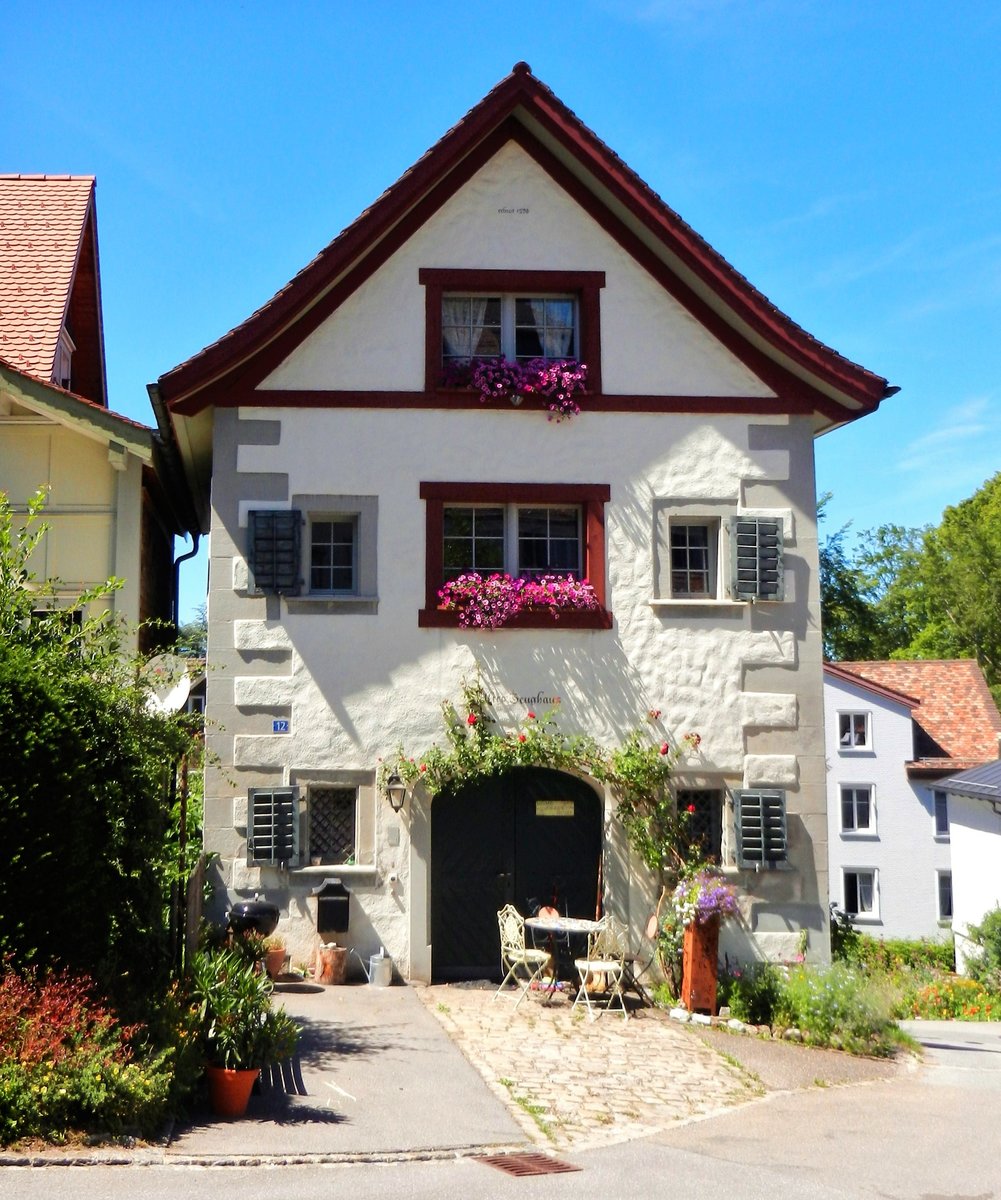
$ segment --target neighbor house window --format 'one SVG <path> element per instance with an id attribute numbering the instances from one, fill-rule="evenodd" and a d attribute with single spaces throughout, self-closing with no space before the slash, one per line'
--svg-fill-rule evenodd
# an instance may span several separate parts
<path id="1" fill-rule="evenodd" d="M 878 918 L 877 873 L 875 869 L 844 869 L 843 874 L 843 882 L 844 910 L 847 916 L 874 919 Z"/>
<path id="2" fill-rule="evenodd" d="M 838 736 L 840 749 L 861 749 L 870 747 L 869 714 L 864 712 L 840 712 L 838 716 Z"/>
<path id="3" fill-rule="evenodd" d="M 875 831 L 875 818 L 872 787 L 868 785 L 858 786 L 841 786 L 841 830 L 846 833 L 871 833 Z"/>
<path id="4" fill-rule="evenodd" d="M 547 360 L 576 359 L 588 365 L 588 392 L 597 393 L 601 391 L 599 294 L 605 283 L 604 272 L 515 271 L 423 268 L 418 277 L 426 292 L 426 389 L 430 391 L 455 382 L 457 370 L 475 359 L 505 359 L 524 363 L 539 358 Z"/>
<path id="5" fill-rule="evenodd" d="M 938 918 L 942 921 L 951 921 L 953 914 L 952 871 L 938 871 L 937 876 L 937 900 Z"/>
<path id="6" fill-rule="evenodd" d="M 308 840 L 310 861 L 315 865 L 325 864 L 342 865 L 354 859 L 356 847 L 357 803 L 357 788 L 320 785 L 311 785 L 308 790 Z"/>
<path id="7" fill-rule="evenodd" d="M 950 835 L 950 831 L 948 807 L 948 796 L 945 791 L 935 790 L 933 794 L 934 806 L 935 836 L 942 839 L 947 839 Z"/>
<path id="8" fill-rule="evenodd" d="M 603 609 L 598 612 L 564 612 L 559 619 L 564 627 L 608 627 L 608 615 L 604 610 L 605 580 L 604 537 L 604 505 L 610 496 L 607 485 L 423 483 L 419 487 L 426 504 L 426 606 L 420 618 L 423 625 L 457 625 L 457 614 L 438 612 L 438 590 L 446 583 L 472 571 L 484 576 L 499 572 L 527 579 L 551 574 L 589 580 Z M 533 624 L 531 613 L 520 624 Z"/>

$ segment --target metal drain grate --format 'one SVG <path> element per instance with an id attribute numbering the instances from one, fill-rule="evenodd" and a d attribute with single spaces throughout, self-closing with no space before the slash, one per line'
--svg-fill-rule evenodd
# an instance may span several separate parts
<path id="1" fill-rule="evenodd" d="M 582 1170 L 579 1166 L 539 1153 L 520 1153 L 477 1157 L 475 1161 L 487 1164 L 505 1173 L 516 1177 L 574 1172 Z"/>

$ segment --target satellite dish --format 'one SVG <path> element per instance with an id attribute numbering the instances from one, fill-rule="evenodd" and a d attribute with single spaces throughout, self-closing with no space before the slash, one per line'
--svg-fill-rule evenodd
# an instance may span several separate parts
<path id="1" fill-rule="evenodd" d="M 191 690 L 191 682 L 187 672 L 188 660 L 179 655 L 167 653 L 153 657 L 145 666 L 143 675 L 149 691 L 146 704 L 149 711 L 165 714 L 179 712 L 184 706 Z"/>

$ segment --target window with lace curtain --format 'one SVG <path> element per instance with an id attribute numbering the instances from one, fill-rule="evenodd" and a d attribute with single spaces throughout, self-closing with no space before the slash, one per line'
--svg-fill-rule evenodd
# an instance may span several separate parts
<path id="1" fill-rule="evenodd" d="M 488 296 L 447 294 L 442 299 L 441 325 L 442 337 L 442 364 L 445 372 L 476 359 L 504 358 L 510 361 L 527 362 L 537 359 L 553 361 L 577 357 L 577 306 L 574 296 Z"/>

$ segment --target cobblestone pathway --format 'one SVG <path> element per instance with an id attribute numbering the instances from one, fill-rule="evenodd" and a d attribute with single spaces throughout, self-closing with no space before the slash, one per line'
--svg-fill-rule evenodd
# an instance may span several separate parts
<path id="1" fill-rule="evenodd" d="M 436 985 L 420 990 L 422 999 L 491 1088 L 509 1104 L 529 1137 L 536 1143 L 558 1149 L 608 1144 L 648 1135 L 687 1118 L 748 1100 L 759 1092 L 755 1084 L 690 1033 L 650 1010 L 641 1010 L 627 1020 L 610 1013 L 593 1022 L 570 1013 L 570 1001 L 561 995 L 544 1004 L 540 996 L 530 994 L 515 1011 L 515 992 L 493 1000 L 494 989 L 459 985 Z"/>

